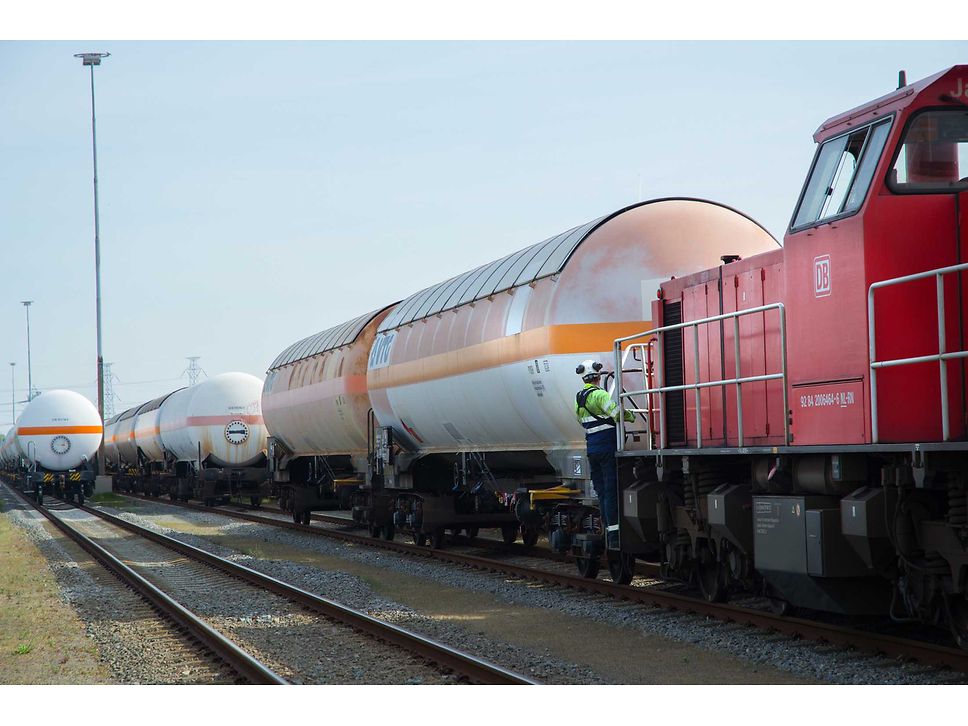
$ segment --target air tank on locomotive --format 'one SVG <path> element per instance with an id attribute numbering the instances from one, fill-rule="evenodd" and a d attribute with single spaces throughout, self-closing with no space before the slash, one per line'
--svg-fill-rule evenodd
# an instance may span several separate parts
<path id="1" fill-rule="evenodd" d="M 45 491 L 51 491 L 58 496 L 81 501 L 92 494 L 95 480 L 94 460 L 101 442 L 103 427 L 98 411 L 86 397 L 70 390 L 52 390 L 40 394 L 29 402 L 16 423 L 16 448 L 23 467 L 22 476 L 26 490 L 32 490 L 39 501 Z"/>

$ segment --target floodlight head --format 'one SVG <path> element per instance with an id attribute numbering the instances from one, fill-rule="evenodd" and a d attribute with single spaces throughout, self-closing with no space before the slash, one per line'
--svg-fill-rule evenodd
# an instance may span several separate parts
<path id="1" fill-rule="evenodd" d="M 82 59 L 82 66 L 95 66 L 100 65 L 101 59 L 110 56 L 110 53 L 88 52 L 90 53 L 84 53 L 74 54 L 74 57 Z"/>

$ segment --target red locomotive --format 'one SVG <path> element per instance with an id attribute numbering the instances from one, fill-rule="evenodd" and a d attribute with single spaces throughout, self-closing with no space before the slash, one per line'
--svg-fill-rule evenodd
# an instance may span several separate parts
<path id="1" fill-rule="evenodd" d="M 965 339 L 968 313 L 968 67 L 963 64 L 906 86 L 902 77 L 898 90 L 824 122 L 814 135 L 818 148 L 781 248 L 742 260 L 725 257 L 721 266 L 663 282 L 653 303 L 654 329 L 615 342 L 616 371 L 631 358 L 654 361 L 651 379 L 625 365 L 617 387 L 622 408 L 637 411 L 639 423 L 619 426 L 621 538 L 626 577 L 634 557 L 659 557 L 669 575 L 697 579 L 707 599 L 719 600 L 738 587 L 765 592 L 781 610 L 792 606 L 847 613 L 889 613 L 895 618 L 949 624 L 960 643 L 968 640 L 968 418 Z"/>

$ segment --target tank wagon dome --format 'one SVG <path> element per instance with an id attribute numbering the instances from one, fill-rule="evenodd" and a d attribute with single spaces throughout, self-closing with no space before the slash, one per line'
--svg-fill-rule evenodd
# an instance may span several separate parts
<path id="1" fill-rule="evenodd" d="M 578 381 L 574 369 L 581 360 L 599 356 L 610 364 L 613 339 L 651 328 L 651 304 L 662 280 L 718 265 L 722 255 L 748 256 L 777 248 L 780 243 L 753 219 L 723 205 L 699 199 L 669 198 L 639 203 L 598 218 L 414 294 L 395 307 L 381 324 L 369 359 L 368 388 L 378 422 L 408 436 L 410 446 L 425 451 L 547 449 L 547 441 L 557 448 L 580 448 L 584 443 L 570 407 Z"/>
<path id="2" fill-rule="evenodd" d="M 67 390 L 51 390 L 41 394 L 28 403 L 18 420 L 16 433 L 22 455 L 36 462 L 42 468 L 51 471 L 65 471 L 77 468 L 92 460 L 100 446 L 103 430 L 102 421 L 94 404 L 80 394 Z"/>
<path id="3" fill-rule="evenodd" d="M 367 441 L 367 420 L 370 404 L 366 382 L 367 361 L 377 328 L 394 305 L 374 310 L 296 342 L 285 349 L 271 364 L 262 392 L 262 409 L 268 433 L 296 455 L 321 454 L 365 455 Z"/>

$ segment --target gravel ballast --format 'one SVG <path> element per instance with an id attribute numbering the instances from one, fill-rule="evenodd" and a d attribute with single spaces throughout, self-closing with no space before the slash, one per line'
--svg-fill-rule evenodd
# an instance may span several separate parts
<path id="1" fill-rule="evenodd" d="M 235 520 L 216 513 L 200 512 L 141 501 L 136 512 L 122 511 L 120 516 L 221 556 L 237 559 L 260 571 L 412 629 L 547 682 L 568 683 L 602 683 L 616 680 L 578 663 L 564 663 L 545 654 L 487 638 L 458 625 L 425 616 L 397 602 L 384 599 L 359 577 L 281 559 L 258 559 L 239 552 L 235 543 L 240 537 L 269 545 L 304 550 L 420 580 L 489 596 L 512 605 L 543 609 L 595 623 L 690 644 L 710 654 L 724 654 L 751 664 L 771 668 L 816 682 L 859 684 L 927 684 L 968 682 L 964 674 L 826 647 L 702 617 L 584 595 L 561 588 L 547 587 L 441 563 L 348 544 L 285 529 Z M 211 537 L 183 532 L 177 528 L 202 531 Z M 233 540 L 233 547 L 216 544 L 217 539 Z"/>

